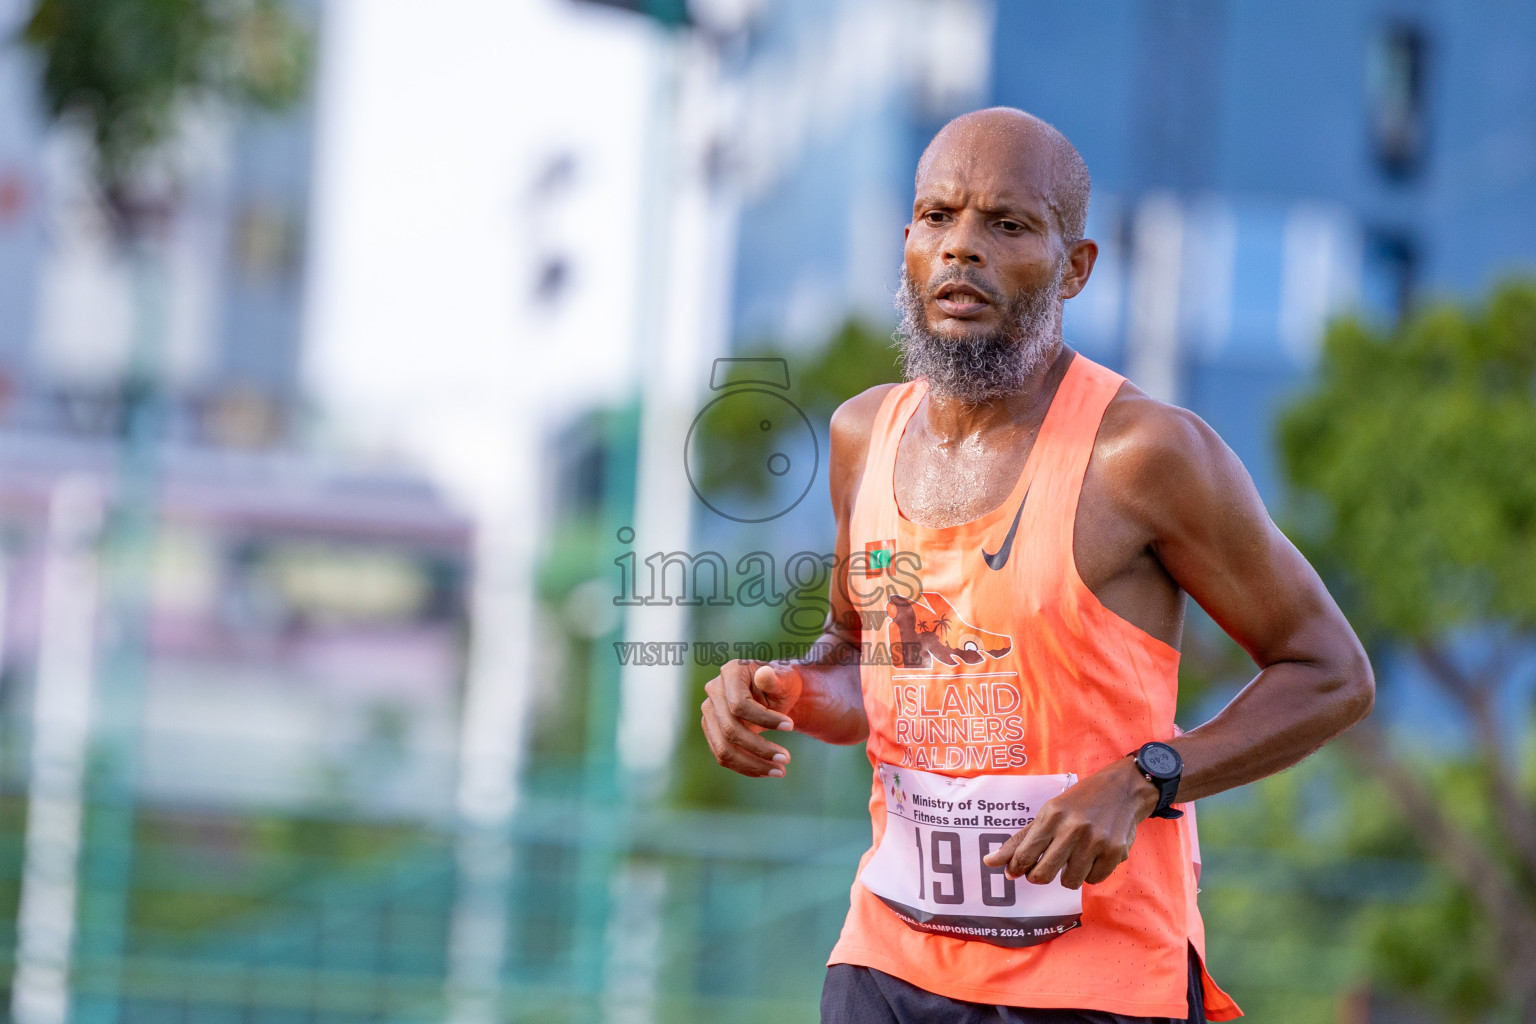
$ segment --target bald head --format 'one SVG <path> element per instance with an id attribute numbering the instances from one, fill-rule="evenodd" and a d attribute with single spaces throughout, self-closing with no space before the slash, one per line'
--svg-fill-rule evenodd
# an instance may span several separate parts
<path id="1" fill-rule="evenodd" d="M 947 123 L 928 144 L 917 164 L 916 183 L 920 190 L 925 177 L 939 165 L 970 164 L 980 161 L 1003 161 L 1017 177 L 1044 183 L 1045 199 L 1053 213 L 1064 245 L 1069 247 L 1084 237 L 1092 182 L 1085 162 L 1071 142 L 1050 123 L 1016 108 L 994 107 L 962 115 Z"/>

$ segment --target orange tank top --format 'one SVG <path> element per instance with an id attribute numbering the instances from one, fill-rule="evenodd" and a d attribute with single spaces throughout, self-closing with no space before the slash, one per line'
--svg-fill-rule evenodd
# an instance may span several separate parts
<path id="1" fill-rule="evenodd" d="M 893 480 L 898 442 L 927 392 L 921 380 L 889 391 L 875 420 L 850 525 L 850 590 L 860 594 L 865 655 L 861 669 L 863 698 L 869 722 L 868 756 L 877 769 L 870 802 L 875 844 L 861 861 L 861 872 L 881 843 L 887 815 L 879 765 L 912 768 L 944 776 L 1090 774 L 1148 741 L 1173 737 L 1179 652 L 1106 609 L 1079 578 L 1073 554 L 1073 530 L 1079 495 L 1102 416 L 1125 378 L 1075 354 L 1052 402 L 1025 467 L 1008 500 L 977 520 L 948 528 L 928 528 L 906 520 L 896 504 Z M 1204 929 L 1196 906 L 1197 854 L 1192 813 L 1179 820 L 1149 819 L 1140 824 L 1129 858 L 1104 883 L 1083 886 L 1081 925 L 1040 944 L 1015 949 L 916 929 L 855 880 L 849 916 L 828 962 L 870 966 L 945 997 L 989 1004 L 1098 1010 L 1134 1016 L 1186 1018 L 1189 947 L 1204 961 Z M 1206 974 L 1203 978 L 1207 1017 L 1218 1022 L 1238 1017 L 1241 1010 Z M 979 692 L 984 682 L 1014 689 L 1006 709 L 966 704 L 966 691 Z M 881 584 L 893 599 L 879 607 Z"/>

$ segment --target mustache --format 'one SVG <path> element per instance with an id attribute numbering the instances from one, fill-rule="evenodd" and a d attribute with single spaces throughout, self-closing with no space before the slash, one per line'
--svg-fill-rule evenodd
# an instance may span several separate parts
<path id="1" fill-rule="evenodd" d="M 928 281 L 926 298 L 933 299 L 942 288 L 955 284 L 963 284 L 975 290 L 993 304 L 1002 305 L 1001 298 L 998 293 L 976 274 L 964 267 L 954 266 L 940 272 Z"/>

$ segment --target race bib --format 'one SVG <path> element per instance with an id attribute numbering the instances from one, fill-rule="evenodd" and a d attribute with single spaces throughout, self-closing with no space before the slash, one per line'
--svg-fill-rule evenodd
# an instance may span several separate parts
<path id="1" fill-rule="evenodd" d="M 921 930 L 1013 948 L 1030 946 L 1053 939 L 1081 925 L 1081 890 L 1069 890 L 1056 881 L 1043 885 L 1007 878 L 1003 868 L 986 866 L 981 859 L 1035 819 L 1039 807 L 1077 781 L 1075 775 L 995 776 L 956 778 L 882 764 L 877 767 L 885 794 L 886 824 L 881 843 L 859 876 L 859 881 L 909 924 Z"/>

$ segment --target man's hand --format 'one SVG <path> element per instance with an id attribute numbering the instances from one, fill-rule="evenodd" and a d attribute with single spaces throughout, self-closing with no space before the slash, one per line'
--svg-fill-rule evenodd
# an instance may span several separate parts
<path id="1" fill-rule="evenodd" d="M 1156 808 L 1159 792 L 1135 767 L 1133 759 L 1125 757 L 1082 780 L 1042 806 L 1033 822 L 983 859 L 989 867 L 1005 867 L 1008 878 L 1024 877 L 1033 884 L 1047 884 L 1060 873 L 1062 886 L 1077 890 L 1084 882 L 1100 883 L 1127 859 L 1140 822 Z"/>
<path id="2" fill-rule="evenodd" d="M 766 730 L 794 730 L 794 724 L 788 713 L 800 699 L 803 683 L 799 668 L 785 663 L 730 661 L 723 666 L 718 676 L 706 685 L 701 724 L 713 754 L 720 765 L 750 777 L 783 777 L 790 758 L 789 751 L 759 735 Z"/>

